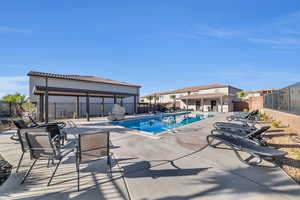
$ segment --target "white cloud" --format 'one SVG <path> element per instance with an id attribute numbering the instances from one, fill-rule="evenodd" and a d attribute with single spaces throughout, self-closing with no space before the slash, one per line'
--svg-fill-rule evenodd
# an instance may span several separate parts
<path id="1" fill-rule="evenodd" d="M 222 29 L 218 28 L 205 28 L 201 30 L 200 34 L 203 35 L 211 37 L 220 38 L 229 38 L 239 36 L 243 33 L 242 32 L 237 30 Z"/>
<path id="2" fill-rule="evenodd" d="M 270 39 L 266 38 L 253 38 L 247 39 L 252 42 L 265 44 L 282 45 L 300 45 L 300 37 L 299 39 L 297 38 L 287 38 L 289 37 L 285 38 Z"/>
<path id="3" fill-rule="evenodd" d="M 257 29 L 252 31 L 253 32 L 252 37 L 248 37 L 248 41 L 259 44 L 270 44 L 274 46 L 283 47 L 288 47 L 288 46 L 292 47 L 299 46 L 300 44 L 300 25 L 299 27 L 300 19 L 300 11 L 295 12 L 285 15 L 281 16 L 275 19 L 270 23 L 262 26 Z"/>
<path id="4" fill-rule="evenodd" d="M 0 26 L 0 33 L 32 33 L 32 30 L 28 29 L 17 28 L 2 26 Z"/>
<path id="5" fill-rule="evenodd" d="M 28 82 L 29 84 L 28 79 L 26 76 L 5 76 L 7 77 L 2 76 L 2 78 L 0 75 L 0 98 L 4 96 L 5 95 L 18 92 L 24 94 L 28 95 Z"/>
<path id="6" fill-rule="evenodd" d="M 287 30 L 286 33 L 293 35 L 300 35 L 300 31 Z"/>
<path id="7" fill-rule="evenodd" d="M 287 87 L 286 86 L 300 81 L 300 73 L 296 72 L 276 71 L 277 72 L 271 71 L 257 71 L 256 69 L 250 70 L 252 69 L 244 69 L 243 71 L 229 72 L 224 72 L 216 73 L 215 76 L 222 77 L 223 80 L 227 80 L 230 84 L 239 86 L 244 89 L 248 90 L 249 89 L 255 89 L 272 88 L 276 87 L 278 88 L 283 87 Z M 261 84 L 261 87 L 257 86 Z"/>
<path id="8" fill-rule="evenodd" d="M 191 31 L 188 31 L 180 33 L 176 33 L 175 36 L 188 39 L 203 40 L 208 39 L 206 38 L 223 39 L 230 39 L 240 37 L 243 35 L 243 32 L 238 30 L 234 30 L 221 28 L 208 27 L 205 26 L 198 28 Z"/>

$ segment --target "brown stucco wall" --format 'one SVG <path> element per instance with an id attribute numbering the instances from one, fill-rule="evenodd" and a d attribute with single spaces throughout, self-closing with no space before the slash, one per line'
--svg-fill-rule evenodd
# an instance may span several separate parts
<path id="1" fill-rule="evenodd" d="M 287 125 L 292 129 L 300 133 L 300 115 L 297 115 L 289 113 L 279 111 L 266 108 L 262 108 L 261 111 L 261 112 L 266 114 L 267 115 L 271 117 L 275 120 L 278 120 L 282 122 L 282 124 Z"/>
<path id="2" fill-rule="evenodd" d="M 255 97 L 251 97 L 248 99 L 249 109 L 250 110 L 259 110 L 263 108 L 263 103 L 264 101 L 263 96 L 259 96 Z"/>

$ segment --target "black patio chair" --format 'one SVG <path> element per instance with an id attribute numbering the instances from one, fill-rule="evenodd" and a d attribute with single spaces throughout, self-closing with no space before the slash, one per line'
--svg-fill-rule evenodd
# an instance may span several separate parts
<path id="1" fill-rule="evenodd" d="M 56 143 L 57 139 L 58 135 L 57 135 L 53 138 L 51 137 L 51 133 L 47 131 L 46 127 L 39 127 L 41 128 L 28 129 L 24 129 L 25 133 L 25 137 L 30 151 L 31 157 L 34 160 L 23 178 L 21 182 L 21 184 L 23 184 L 37 161 L 38 160 L 48 160 L 48 166 L 50 160 L 56 160 L 58 161 L 52 174 L 47 185 L 48 186 L 49 186 L 61 162 L 63 158 L 73 151 L 74 147 L 72 146 L 68 148 L 69 145 L 64 146 L 64 148 L 61 148 L 59 144 Z M 68 144 L 72 145 L 72 142 Z"/>
<path id="2" fill-rule="evenodd" d="M 76 152 L 76 166 L 78 178 L 78 183 L 77 188 L 79 192 L 80 184 L 80 164 L 101 159 L 105 157 L 107 158 L 107 164 L 109 167 L 109 172 L 111 177 L 112 170 L 111 161 L 110 144 L 109 139 L 110 133 L 108 132 L 95 132 L 97 133 L 81 134 L 79 135 L 78 142 L 78 146 Z"/>
<path id="3" fill-rule="evenodd" d="M 25 137 L 25 133 L 29 131 L 32 133 L 39 132 L 42 130 L 44 130 L 50 133 L 50 137 L 54 140 L 57 145 L 61 145 L 60 144 L 64 145 L 65 141 L 67 140 L 67 136 L 66 132 L 60 129 L 59 129 L 58 125 L 53 123 L 42 126 L 38 126 L 30 128 L 24 127 L 26 128 L 21 128 L 25 126 L 24 125 L 22 122 L 24 120 L 21 120 L 17 122 L 20 128 L 18 128 L 17 133 L 17 140 L 20 142 L 21 148 L 22 153 L 17 166 L 16 173 L 19 171 L 20 166 L 23 159 L 24 154 L 29 150 L 26 138 Z M 52 162 L 53 164 L 53 159 Z"/>
<path id="4" fill-rule="evenodd" d="M 270 130 L 270 126 L 264 126 L 260 128 L 255 130 L 250 131 L 246 131 L 236 130 L 234 131 L 226 129 L 215 129 L 211 131 L 211 133 L 212 135 L 221 134 L 238 137 L 248 138 L 247 139 L 251 140 L 257 144 L 263 146 L 267 146 L 267 142 L 264 140 L 263 140 L 262 136 L 269 128 Z"/>
<path id="5" fill-rule="evenodd" d="M 60 144 L 64 145 L 64 143 L 67 139 L 67 132 L 59 128 L 59 125 L 55 123 L 48 123 L 50 124 L 46 124 L 42 126 L 39 127 L 46 127 L 47 131 L 50 132 L 51 138 L 57 137 L 55 136 L 58 135 L 58 138 L 57 139 L 62 143 Z"/>
<path id="6" fill-rule="evenodd" d="M 28 130 L 25 130 L 25 128 L 21 129 L 18 129 L 17 132 L 18 139 L 20 143 L 21 147 L 21 149 L 22 153 L 17 166 L 16 172 L 17 174 L 20 167 L 21 163 L 23 159 L 24 154 L 27 152 L 29 152 L 29 147 L 25 136 L 25 132 Z"/>
<path id="7" fill-rule="evenodd" d="M 13 120 L 14 125 L 19 129 L 30 128 L 34 127 L 38 127 L 38 125 L 36 124 L 30 124 L 26 123 L 23 119 L 15 119 L 17 120 Z"/>
<path id="8" fill-rule="evenodd" d="M 221 143 L 225 144 L 231 148 L 235 153 L 239 160 L 244 163 L 250 165 L 259 165 L 262 161 L 264 159 L 269 161 L 273 161 L 276 157 L 280 157 L 286 155 L 287 153 L 288 152 L 281 151 L 274 149 L 258 145 L 254 142 L 253 141 L 246 138 L 239 137 L 235 137 L 228 135 L 223 134 L 220 134 L 216 135 L 208 135 L 207 138 L 208 145 L 215 148 Z M 248 155 L 250 155 L 251 156 L 247 157 L 242 156 L 240 152 L 244 152 Z M 213 144 L 211 143 L 215 140 L 219 141 L 219 143 Z M 256 158 L 258 160 L 253 160 Z"/>
<path id="9" fill-rule="evenodd" d="M 64 127 L 67 125 L 63 122 L 58 122 L 43 124 L 39 124 L 37 123 L 30 117 L 33 122 L 32 124 L 28 124 L 22 119 L 13 120 L 13 122 L 18 129 L 19 130 L 29 128 L 46 127 L 51 134 L 52 139 L 54 136 L 59 135 L 58 139 L 61 141 L 62 145 L 63 145 L 65 140 L 67 140 L 67 132 L 63 130 L 63 126 Z"/>

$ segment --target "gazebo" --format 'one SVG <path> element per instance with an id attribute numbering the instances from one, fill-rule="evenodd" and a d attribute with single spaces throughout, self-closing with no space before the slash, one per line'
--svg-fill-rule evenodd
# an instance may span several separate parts
<path id="1" fill-rule="evenodd" d="M 90 98 L 93 97 L 102 99 L 102 107 L 104 111 L 104 98 L 109 98 L 113 99 L 113 104 L 117 103 L 117 99 L 121 99 L 121 107 L 123 104 L 123 98 L 133 97 L 133 102 L 134 108 L 133 112 L 136 113 L 140 86 L 122 82 L 90 76 L 66 75 L 52 74 L 48 73 L 36 72 L 29 72 L 28 74 L 30 77 L 30 97 L 38 103 L 38 116 L 40 121 L 44 121 L 47 123 L 49 120 L 49 96 L 53 96 L 60 97 L 58 96 L 72 97 L 76 97 L 76 112 L 79 117 L 79 97 L 85 97 L 86 101 L 86 117 L 88 122 L 90 119 Z"/>

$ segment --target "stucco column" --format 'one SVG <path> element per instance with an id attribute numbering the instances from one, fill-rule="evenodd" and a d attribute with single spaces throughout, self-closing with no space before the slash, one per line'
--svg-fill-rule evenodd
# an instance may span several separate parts
<path id="1" fill-rule="evenodd" d="M 187 111 L 188 111 L 189 100 L 187 99 L 186 99 Z"/>
<path id="2" fill-rule="evenodd" d="M 221 95 L 220 100 L 221 108 L 221 112 L 223 112 L 223 97 Z"/>

